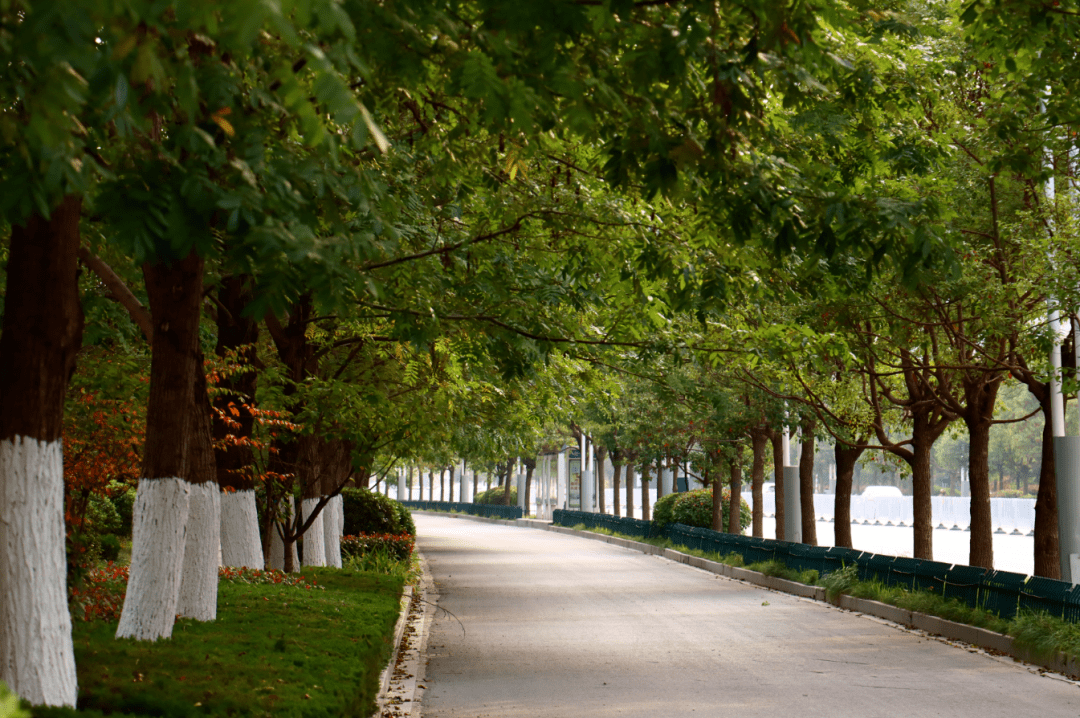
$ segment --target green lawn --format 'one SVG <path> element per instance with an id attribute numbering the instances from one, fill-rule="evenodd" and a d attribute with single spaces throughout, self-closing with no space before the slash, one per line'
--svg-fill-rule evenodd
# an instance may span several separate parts
<path id="1" fill-rule="evenodd" d="M 369 716 L 373 710 L 379 675 L 390 654 L 393 629 L 398 613 L 402 581 L 399 577 L 343 570 L 304 568 L 303 576 L 315 578 L 322 589 L 220 582 L 217 622 L 177 621 L 171 639 L 152 643 L 113 639 L 116 623 L 75 622 L 74 638 L 79 684 L 79 711 L 35 708 L 33 716 L 87 716 L 122 713 L 139 716 Z"/>

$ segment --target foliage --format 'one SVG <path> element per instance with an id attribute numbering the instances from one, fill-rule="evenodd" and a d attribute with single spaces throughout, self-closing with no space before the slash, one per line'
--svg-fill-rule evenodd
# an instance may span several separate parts
<path id="1" fill-rule="evenodd" d="M 677 501 L 681 498 L 681 494 L 677 493 L 670 493 L 661 497 L 653 504 L 652 515 L 652 522 L 658 529 L 662 529 L 674 521 L 673 516 L 674 507 Z M 706 527 L 711 527 L 711 522 Z"/>
<path id="2" fill-rule="evenodd" d="M 474 503 L 481 504 L 501 505 L 506 504 L 512 506 L 517 506 L 517 489 L 516 485 L 511 485 L 510 489 L 509 502 L 506 501 L 506 493 L 504 488 L 500 487 L 494 487 L 476 494 Z"/>
<path id="3" fill-rule="evenodd" d="M 1060 651 L 1074 661 L 1080 658 L 1080 624 L 1039 612 L 1022 611 L 1012 621 L 1007 632 L 1014 637 L 1014 644 L 1017 648 L 1042 657 L 1051 656 Z"/>
<path id="4" fill-rule="evenodd" d="M 655 523 L 667 517 L 667 522 L 676 523 L 702 528 L 712 528 L 712 488 L 677 493 L 666 495 L 657 502 L 657 507 L 670 496 L 675 498 L 670 500 L 661 516 L 654 514 L 653 519 Z M 751 509 L 745 500 L 740 499 L 740 521 L 744 530 L 749 527 L 752 518 Z M 722 493 L 723 511 L 725 518 L 725 529 L 730 506 L 730 489 L 725 487 Z M 667 523 L 657 525 L 663 527 Z"/>
<path id="5" fill-rule="evenodd" d="M 416 530 L 410 513 L 401 503 L 366 489 L 346 488 L 341 491 L 343 502 L 344 524 L 343 530 L 345 535 L 352 536 L 363 534 L 399 534 L 406 533 L 415 537 Z"/>
<path id="6" fill-rule="evenodd" d="M 104 534 L 99 537 L 101 559 L 107 562 L 114 562 L 118 560 L 122 549 L 120 540 L 115 534 Z"/>
<path id="7" fill-rule="evenodd" d="M 87 572 L 81 585 L 69 589 L 69 603 L 74 620 L 86 621 L 102 621 L 111 622 L 118 621 L 123 604 L 129 573 L 128 567 L 109 562 L 103 567 Z"/>
<path id="8" fill-rule="evenodd" d="M 756 571 L 762 574 L 809 585 L 816 585 L 819 579 L 819 572 L 815 569 L 798 570 L 790 568 L 781 560 L 773 560 L 754 563 L 747 566 L 748 570 Z"/>
<path id="9" fill-rule="evenodd" d="M 139 716 L 272 716 L 330 715 L 366 718 L 373 710 L 379 674 L 389 655 L 392 632 L 399 612 L 400 578 L 331 569 L 305 569 L 305 574 L 325 590 L 301 590 L 272 581 L 223 580 L 219 588 L 218 621 L 204 622 L 182 619 L 175 624 L 172 639 L 155 643 L 115 639 L 116 622 L 77 622 L 73 630 L 80 692 L 78 713 L 69 709 L 34 709 L 34 716 L 77 716 L 93 710 Z"/>
<path id="10" fill-rule="evenodd" d="M 8 688 L 4 682 L 0 681 L 0 718 L 30 718 L 30 714 L 22 709 L 19 704 L 19 699 Z"/>
<path id="11" fill-rule="evenodd" d="M 827 600 L 834 603 L 841 594 L 850 593 L 851 589 L 859 582 L 857 564 L 849 564 L 844 566 L 840 569 L 829 573 L 821 579 L 820 583 L 826 590 Z"/>
<path id="12" fill-rule="evenodd" d="M 415 543 L 415 537 L 409 533 L 395 534 L 375 534 L 347 535 L 340 540 L 342 558 L 360 557 L 373 552 L 380 552 L 385 553 L 401 561 L 407 561 L 412 554 Z"/>

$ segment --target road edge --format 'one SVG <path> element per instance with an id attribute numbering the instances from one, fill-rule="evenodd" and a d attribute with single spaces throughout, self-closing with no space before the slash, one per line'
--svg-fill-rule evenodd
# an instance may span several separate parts
<path id="1" fill-rule="evenodd" d="M 790 581 L 694 556 L 671 549 L 665 549 L 637 541 L 559 526 L 537 519 L 508 520 L 445 512 L 422 511 L 427 514 L 550 531 L 603 542 L 680 563 L 731 579 L 829 605 L 842 610 L 883 620 L 900 628 L 918 631 L 926 635 L 981 649 L 992 657 L 1007 656 L 1018 662 L 1026 663 L 1039 668 L 1038 673 L 1052 672 L 1071 682 L 1080 681 L 1080 664 L 1061 653 L 1053 656 L 1039 656 L 1016 647 L 1011 636 L 870 600 L 841 595 L 836 602 L 827 602 L 825 588 Z"/>

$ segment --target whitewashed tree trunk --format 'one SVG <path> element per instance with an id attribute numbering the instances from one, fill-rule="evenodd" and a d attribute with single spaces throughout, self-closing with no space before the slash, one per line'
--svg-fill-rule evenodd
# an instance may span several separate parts
<path id="1" fill-rule="evenodd" d="M 0 678 L 16 693 L 33 704 L 74 706 L 77 695 L 77 681 L 67 598 L 66 579 L 62 447 L 62 441 L 43 442 L 22 436 L 0 441 Z"/>
<path id="2" fill-rule="evenodd" d="M 220 498 L 221 506 L 221 565 L 228 566 L 264 569 L 264 560 L 258 525 L 255 490 L 240 490 L 233 492 L 221 492 Z"/>
<path id="3" fill-rule="evenodd" d="M 337 568 L 342 568 L 340 549 L 340 540 L 343 524 L 342 497 L 338 495 L 331 499 L 329 503 L 324 509 L 324 540 L 326 565 Z"/>
<path id="4" fill-rule="evenodd" d="M 314 519 L 304 536 L 303 566 L 327 566 L 324 539 L 324 519 L 326 512 L 324 508 Z M 309 498 L 302 501 L 303 519 L 305 523 L 313 512 L 320 500 L 319 498 Z"/>
<path id="5" fill-rule="evenodd" d="M 215 481 L 190 485 L 190 497 L 181 585 L 178 598 L 177 615 L 202 621 L 216 621 L 218 581 L 218 567 L 220 563 L 220 492 Z"/>
<path id="6" fill-rule="evenodd" d="M 184 559 L 191 484 L 179 478 L 140 479 L 133 515 L 133 541 L 130 577 L 116 637 L 151 641 L 170 637 L 177 609 Z"/>

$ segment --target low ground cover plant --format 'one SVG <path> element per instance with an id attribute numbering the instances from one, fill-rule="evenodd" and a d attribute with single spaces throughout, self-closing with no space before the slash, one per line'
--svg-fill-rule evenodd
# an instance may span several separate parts
<path id="1" fill-rule="evenodd" d="M 822 577 L 816 570 L 797 571 L 776 560 L 746 565 L 742 556 L 736 553 L 722 555 L 678 545 L 666 538 L 643 539 L 602 528 L 590 529 L 578 523 L 573 528 L 627 539 L 678 551 L 710 560 L 810 585 L 819 585 L 825 588 L 828 601 L 834 602 L 843 594 L 875 601 L 1012 636 L 1016 647 L 1035 656 L 1046 657 L 1061 653 L 1073 660 L 1080 659 L 1080 625 L 1042 612 L 1023 611 L 1011 619 L 1004 619 L 997 614 L 965 603 L 957 599 L 946 599 L 931 590 L 911 590 L 877 581 L 860 581 L 856 565 L 847 565 Z"/>

